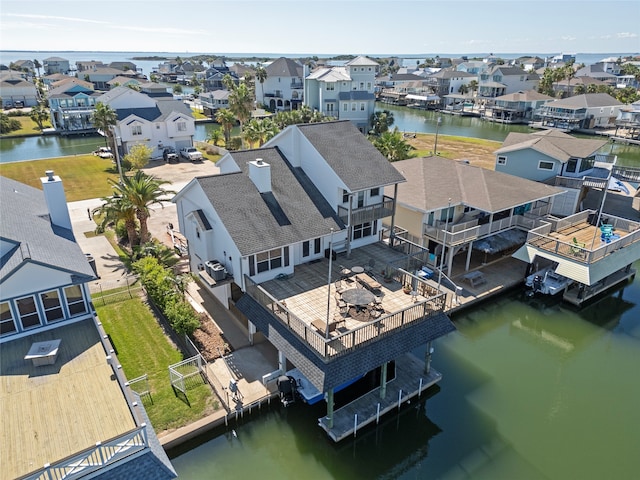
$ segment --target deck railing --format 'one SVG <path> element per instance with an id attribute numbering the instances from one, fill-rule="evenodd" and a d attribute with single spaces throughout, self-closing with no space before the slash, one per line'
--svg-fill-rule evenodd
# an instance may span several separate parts
<path id="1" fill-rule="evenodd" d="M 326 338 L 313 327 L 305 322 L 288 309 L 286 305 L 272 296 L 262 287 L 252 281 L 249 277 L 245 277 L 246 285 L 246 293 L 268 310 L 271 314 L 286 325 L 289 330 L 305 342 L 314 353 L 325 360 L 329 360 L 344 355 L 375 341 L 392 334 L 399 329 L 414 324 L 425 321 L 444 310 L 446 301 L 446 294 L 441 293 L 417 277 L 411 276 L 423 285 L 419 291 L 431 296 L 406 308 L 386 315 L 341 334 Z M 410 274 L 399 270 L 398 275 Z"/>
<path id="2" fill-rule="evenodd" d="M 59 461 L 52 465 L 46 465 L 41 469 L 19 478 L 21 480 L 43 480 L 60 479 L 71 480 L 85 477 L 93 472 L 115 463 L 148 447 L 148 440 L 146 430 L 146 423 L 124 434 L 109 440 L 103 443 L 99 442 L 93 447 Z"/>
<path id="3" fill-rule="evenodd" d="M 548 251 L 558 255 L 566 257 L 583 264 L 590 264 L 602 259 L 609 254 L 640 240 L 640 223 L 626 219 L 605 214 L 602 216 L 608 224 L 613 225 L 613 229 L 630 233 L 613 240 L 594 249 L 590 249 L 571 242 L 565 242 L 550 236 L 551 231 L 559 231 L 587 221 L 590 215 L 594 215 L 598 212 L 591 210 L 586 210 L 575 215 L 561 219 L 552 219 L 543 225 L 529 232 L 527 238 L 527 244 L 534 246 L 542 250 Z"/>
<path id="4" fill-rule="evenodd" d="M 371 205 L 364 206 L 359 208 L 352 209 L 351 214 L 351 222 L 349 222 L 349 209 L 342 206 L 338 206 L 338 215 L 345 224 L 358 225 L 378 219 L 389 217 L 392 215 L 394 202 L 392 198 L 384 196 L 382 202 Z"/>

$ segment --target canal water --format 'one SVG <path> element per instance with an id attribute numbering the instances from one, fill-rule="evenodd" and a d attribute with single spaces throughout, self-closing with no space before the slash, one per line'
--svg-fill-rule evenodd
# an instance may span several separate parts
<path id="1" fill-rule="evenodd" d="M 393 113 L 395 122 L 392 128 L 397 127 L 400 131 L 408 133 L 436 133 L 437 117 L 441 117 L 441 124 L 437 129 L 439 135 L 447 135 L 480 138 L 502 142 L 511 131 L 529 133 L 536 131 L 524 125 L 509 125 L 492 123 L 473 117 L 464 117 L 382 104 L 377 104 L 376 110 L 388 110 Z M 67 137 L 54 136 L 0 139 L 0 163 L 20 161 L 90 153 L 100 146 L 104 145 L 104 138 L 97 135 Z M 601 149 L 603 153 L 612 153 L 618 155 L 619 165 L 640 166 L 640 147 L 610 143 Z M 215 122 L 207 124 L 197 124 L 194 140 L 205 141 L 213 129 L 220 128 Z M 234 130 L 233 135 L 240 134 Z"/>
<path id="2" fill-rule="evenodd" d="M 324 412 L 324 405 L 295 404 L 285 410 L 277 402 L 200 438 L 169 454 L 180 479 L 234 478 L 299 479 L 574 479 L 636 479 L 640 470 L 640 385 L 637 362 L 640 357 L 640 281 L 636 280 L 580 310 L 543 298 L 527 298 L 519 289 L 453 317 L 457 331 L 436 342 L 433 366 L 444 374 L 442 381 L 422 398 L 383 418 L 378 426 L 370 426 L 358 432 L 357 436 L 334 445 L 316 424 Z"/>

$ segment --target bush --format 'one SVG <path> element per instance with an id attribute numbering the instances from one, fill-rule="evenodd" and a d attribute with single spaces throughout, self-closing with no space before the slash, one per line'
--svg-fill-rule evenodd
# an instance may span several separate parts
<path id="1" fill-rule="evenodd" d="M 200 325 L 199 319 L 196 313 L 189 303 L 183 300 L 179 300 L 167 305 L 164 312 L 173 329 L 179 334 L 191 335 Z"/>
<path id="2" fill-rule="evenodd" d="M 13 131 L 21 129 L 21 123 L 14 118 L 10 118 L 6 113 L 0 113 L 0 134 L 4 134 L 9 133 Z"/>

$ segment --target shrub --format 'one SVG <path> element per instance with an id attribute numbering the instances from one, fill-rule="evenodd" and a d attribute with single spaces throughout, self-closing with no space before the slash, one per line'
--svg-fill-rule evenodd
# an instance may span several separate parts
<path id="1" fill-rule="evenodd" d="M 21 123 L 14 118 L 10 118 L 6 113 L 0 113 L 0 134 L 4 134 L 9 133 L 13 131 L 21 129 Z"/>

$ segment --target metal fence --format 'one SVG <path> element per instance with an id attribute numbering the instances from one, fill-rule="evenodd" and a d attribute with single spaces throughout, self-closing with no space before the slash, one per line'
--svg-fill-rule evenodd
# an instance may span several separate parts
<path id="1" fill-rule="evenodd" d="M 185 394 L 188 389 L 201 385 L 205 383 L 205 377 L 204 366 L 206 363 L 200 354 L 169 366 L 170 380 L 173 387 Z"/>
<path id="2" fill-rule="evenodd" d="M 100 281 L 89 283 L 89 288 L 94 304 L 101 305 L 116 303 L 130 299 L 140 295 L 143 293 L 142 283 L 138 276 L 130 275 L 119 279 Z"/>

